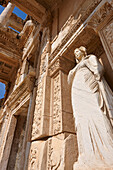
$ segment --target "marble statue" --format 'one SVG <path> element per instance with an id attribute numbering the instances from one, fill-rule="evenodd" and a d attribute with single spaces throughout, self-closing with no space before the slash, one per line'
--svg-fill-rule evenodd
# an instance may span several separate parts
<path id="1" fill-rule="evenodd" d="M 113 131 L 112 127 L 113 113 L 113 95 L 111 90 L 107 84 L 103 76 L 104 71 L 103 67 L 95 55 L 87 55 L 85 47 L 81 46 L 80 48 L 76 48 L 74 52 L 77 64 L 69 73 L 68 78 L 68 82 L 71 83 L 71 92 L 73 112 L 75 119 L 75 126 L 77 131 L 78 151 L 79 152 L 78 161 L 74 165 L 74 170 L 97 169 L 113 169 Z"/>

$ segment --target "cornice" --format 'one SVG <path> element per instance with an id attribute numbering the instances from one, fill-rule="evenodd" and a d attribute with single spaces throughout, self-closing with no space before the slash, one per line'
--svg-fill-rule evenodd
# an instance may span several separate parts
<path id="1" fill-rule="evenodd" d="M 69 27 L 69 29 L 65 36 L 58 42 L 58 44 L 52 52 L 49 59 L 49 62 L 51 62 L 54 58 L 63 48 L 68 41 L 70 41 L 70 40 L 75 33 L 78 37 L 77 33 L 81 31 L 79 31 L 82 27 L 85 28 L 86 22 L 87 19 L 90 15 L 101 2 L 103 0 L 94 0 L 87 8 L 87 12 L 85 9 L 84 11 L 85 2 L 82 6 L 80 11 L 78 15 L 79 16 L 76 20 L 74 17 L 75 14 L 69 18 L 67 22 L 64 25 L 61 30 L 62 32 L 65 31 L 66 27 Z M 54 42 L 58 40 L 59 34 L 56 39 L 54 39 L 56 40 L 52 42 L 52 46 Z"/>
<path id="2" fill-rule="evenodd" d="M 13 115 L 14 114 L 18 114 L 18 113 L 22 108 L 23 110 L 23 106 L 27 103 L 29 102 L 31 91 L 33 90 L 34 84 L 34 80 L 35 74 L 28 74 L 25 78 L 10 95 L 7 100 L 6 99 L 5 106 L 6 104 L 8 108 L 9 107 Z"/>
<path id="3" fill-rule="evenodd" d="M 18 55 L 22 55 L 21 43 L 19 39 L 17 39 L 17 33 L 16 33 L 9 28 L 6 28 L 0 25 L 0 43 L 3 44 L 5 49 L 11 49 L 9 50 L 17 54 L 18 52 Z"/>
<path id="4" fill-rule="evenodd" d="M 98 30 L 98 27 L 102 27 L 100 26 L 105 22 L 106 18 L 107 20 L 113 16 L 113 7 L 111 3 L 107 2 L 103 4 L 94 14 L 88 23 L 88 25 L 92 27 L 93 29 Z"/>

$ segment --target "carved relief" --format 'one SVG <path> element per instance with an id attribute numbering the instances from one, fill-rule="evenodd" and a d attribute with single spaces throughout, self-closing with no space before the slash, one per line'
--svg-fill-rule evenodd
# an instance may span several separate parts
<path id="1" fill-rule="evenodd" d="M 49 72 L 50 76 L 52 76 L 59 70 L 61 70 L 65 72 L 66 73 L 68 73 L 71 68 L 74 68 L 72 67 L 76 64 L 75 63 L 67 59 L 62 57 L 58 57 L 54 62 L 49 65 Z"/>
<path id="2" fill-rule="evenodd" d="M 41 56 L 41 60 L 40 69 L 40 76 L 45 72 L 48 64 L 47 60 L 47 56 L 46 53 L 47 55 L 46 49 Z"/>
<path id="3" fill-rule="evenodd" d="M 93 11 L 99 4 L 102 0 L 88 0 L 84 2 L 79 13 L 81 14 L 82 19 L 81 19 L 83 23 L 85 20 L 86 20 L 91 13 L 92 11 L 93 13 Z"/>
<path id="4" fill-rule="evenodd" d="M 43 34 L 41 44 L 41 54 L 42 52 L 41 56 L 40 71 L 40 75 L 42 75 L 45 71 L 46 73 L 46 69 L 48 65 L 48 54 L 50 51 L 50 46 L 49 35 L 50 37 L 49 33 L 49 29 L 47 28 L 45 28 L 43 32 Z"/>
<path id="5" fill-rule="evenodd" d="M 60 78 L 60 74 L 59 74 L 54 78 L 53 87 L 53 132 L 54 134 L 58 133 L 61 129 L 61 93 Z"/>
<path id="6" fill-rule="evenodd" d="M 37 154 L 37 148 L 31 148 L 30 152 L 29 163 L 28 170 L 35 170 L 36 166 Z"/>
<path id="7" fill-rule="evenodd" d="M 36 138 L 36 136 L 40 134 L 41 128 L 41 124 L 42 110 L 43 96 L 43 82 L 41 82 L 38 86 L 36 99 L 36 103 L 35 108 L 33 121 L 32 130 L 32 139 Z"/>
<path id="8" fill-rule="evenodd" d="M 51 160 L 52 150 L 51 146 L 52 142 L 52 139 L 49 139 L 48 144 L 48 159 L 47 166 L 47 170 L 51 170 Z"/>
<path id="9" fill-rule="evenodd" d="M 92 1 L 87 0 L 86 2 L 85 0 L 81 7 L 79 14 L 78 13 L 76 17 L 75 14 L 71 15 L 67 21 L 63 26 L 61 30 L 62 31 L 58 36 L 56 40 L 56 36 L 52 43 L 52 50 L 53 50 L 51 55 L 50 56 L 49 61 L 52 62 L 50 61 L 54 58 L 67 42 L 77 30 L 89 16 L 93 11 L 99 4 L 102 0 L 93 0 Z"/>
<path id="10" fill-rule="evenodd" d="M 31 13 L 33 11 L 34 16 L 40 18 L 38 19 L 42 20 L 43 14 L 39 9 L 40 8 L 38 8 L 34 5 L 32 5 L 34 4 L 27 1 L 18 0 L 18 1 L 17 5 L 18 3 L 21 4 L 23 6 L 27 7 L 25 8 L 29 10 L 30 8 Z M 13 0 L 12 1 L 13 3 Z"/>
<path id="11" fill-rule="evenodd" d="M 60 59 L 58 59 L 53 63 L 52 64 L 49 68 L 49 72 L 50 76 L 54 74 L 53 73 L 57 71 L 60 67 Z"/>
<path id="12" fill-rule="evenodd" d="M 18 55 L 18 57 L 19 59 L 22 54 L 22 49 L 20 48 L 20 44 L 21 44 L 19 39 L 15 38 L 17 37 L 17 33 L 16 33 L 9 28 L 5 28 L 1 26 L 0 27 L 0 43 L 1 47 L 12 52 L 13 52 L 13 53 Z"/>
<path id="13" fill-rule="evenodd" d="M 29 155 L 28 166 L 28 170 L 47 170 L 46 166 L 47 162 L 47 146 L 48 142 L 43 140 L 39 140 L 41 141 L 35 141 L 31 143 L 31 146 Z"/>
<path id="14" fill-rule="evenodd" d="M 47 170 L 58 170 L 61 164 L 61 155 L 60 150 L 58 150 L 56 151 L 57 144 L 56 147 L 55 144 L 54 138 L 52 139 L 51 137 L 48 141 L 48 153 L 47 166 Z M 56 142 L 58 142 L 57 145 L 59 142 L 59 141 Z"/>
<path id="15" fill-rule="evenodd" d="M 110 3 L 106 2 L 94 15 L 91 19 L 88 24 L 94 28 L 97 28 L 101 22 L 103 22 L 106 17 L 112 12 L 113 8 Z"/>
<path id="16" fill-rule="evenodd" d="M 112 19 L 111 23 L 108 24 L 103 30 L 104 35 L 108 43 L 110 49 L 113 54 L 113 21 Z"/>

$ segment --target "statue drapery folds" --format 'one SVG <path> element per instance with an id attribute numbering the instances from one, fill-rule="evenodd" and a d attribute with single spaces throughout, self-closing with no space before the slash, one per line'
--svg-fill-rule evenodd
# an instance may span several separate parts
<path id="1" fill-rule="evenodd" d="M 107 167 L 113 168 L 113 132 L 112 128 L 113 112 L 113 94 L 103 76 L 104 71 L 103 67 L 100 63 L 95 55 L 87 55 L 85 46 L 75 49 L 74 53 L 77 64 L 69 73 L 68 77 L 68 81 L 71 85 L 71 93 L 73 113 L 75 118 L 75 125 L 77 130 L 77 134 L 78 148 L 79 154 L 78 161 L 74 165 L 74 169 L 98 169 L 103 167 Z"/>

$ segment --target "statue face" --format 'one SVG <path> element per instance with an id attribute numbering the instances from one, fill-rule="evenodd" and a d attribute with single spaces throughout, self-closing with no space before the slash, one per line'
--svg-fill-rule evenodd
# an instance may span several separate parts
<path id="1" fill-rule="evenodd" d="M 79 60 L 81 60 L 83 56 L 83 53 L 77 48 L 76 50 L 75 48 L 74 55 L 75 53 L 75 58 Z"/>

